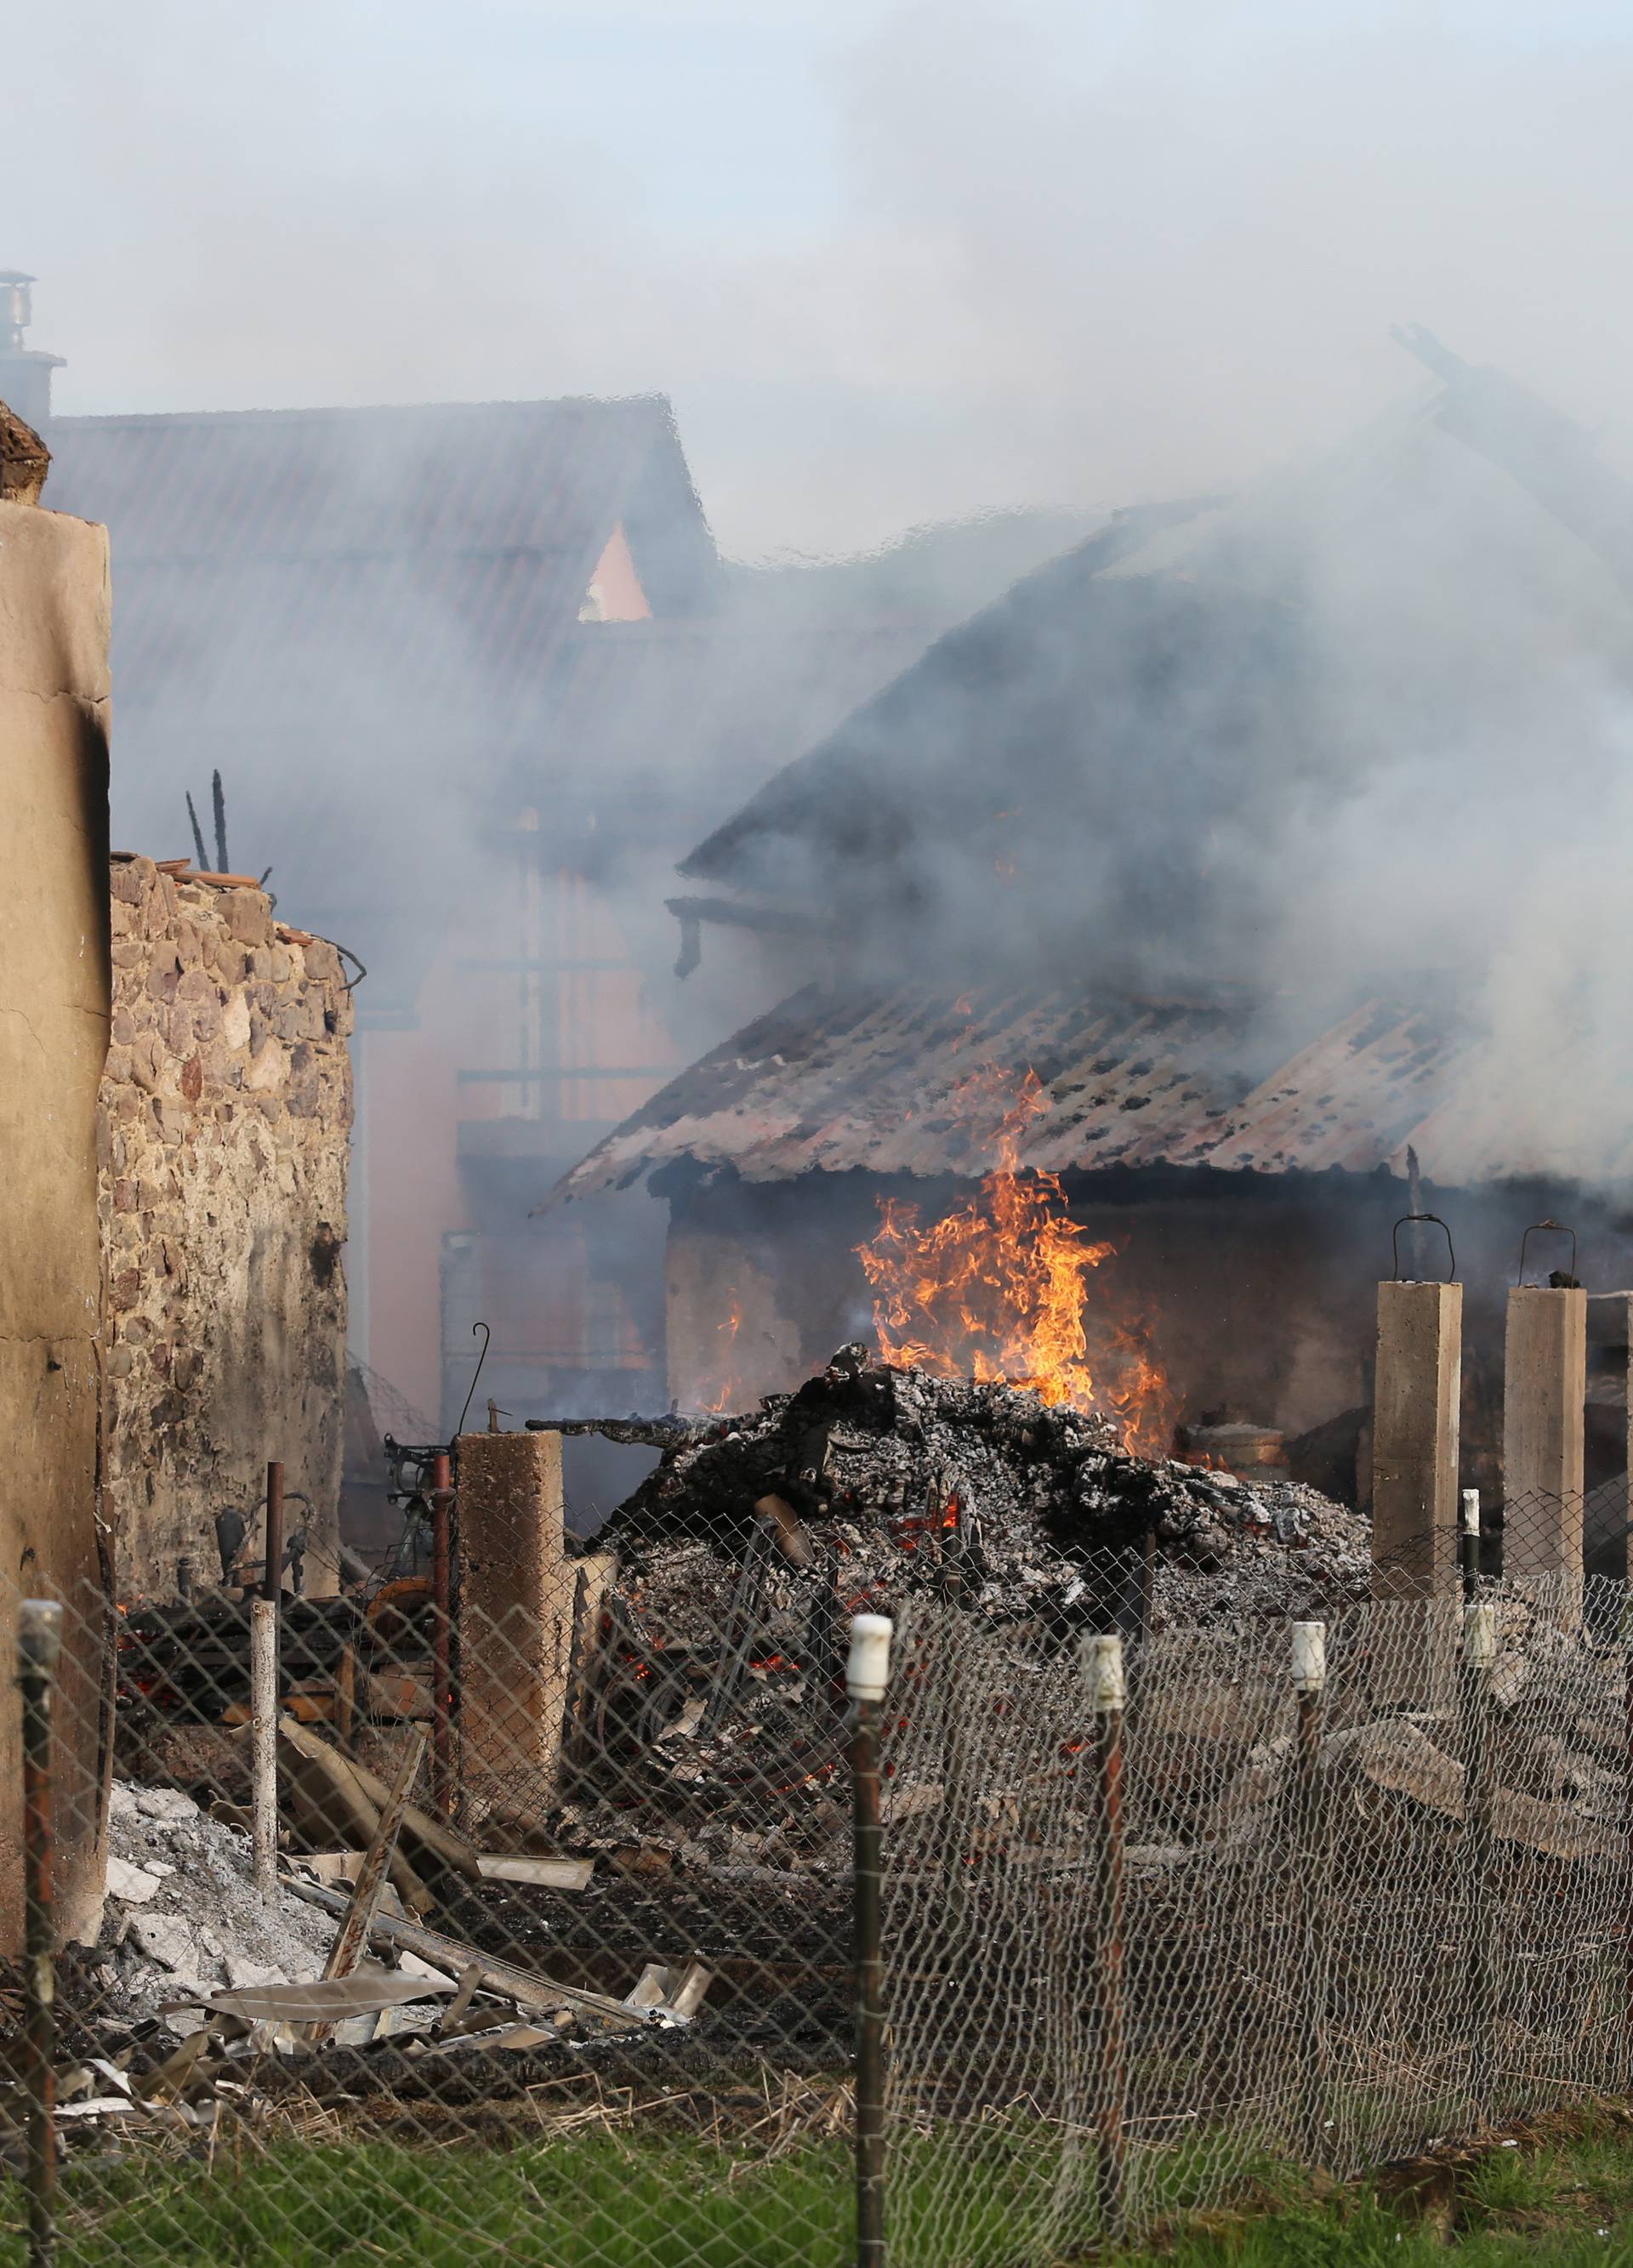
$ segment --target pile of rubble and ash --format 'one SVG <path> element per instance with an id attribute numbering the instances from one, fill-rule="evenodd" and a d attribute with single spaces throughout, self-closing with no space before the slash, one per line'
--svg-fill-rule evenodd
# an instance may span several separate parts
<path id="1" fill-rule="evenodd" d="M 822 1655 L 825 1633 L 798 1626 L 927 1594 L 951 1598 L 994 1624 L 1035 1623 L 1046 1637 L 1127 1623 L 1131 1583 L 1142 1593 L 1144 1624 L 1231 1625 L 1264 1616 L 1309 1616 L 1367 1596 L 1371 1534 L 1363 1515 L 1285 1479 L 1258 1482 L 1128 1453 L 1111 1423 L 1001 1383 L 949 1380 L 887 1366 L 851 1345 L 794 1394 L 767 1396 L 754 1414 L 691 1428 L 609 1522 L 597 1544 L 618 1550 L 624 1601 L 676 1639 L 719 1642 L 747 1563 L 765 1560 L 752 1658 Z"/>
<path id="2" fill-rule="evenodd" d="M 248 1835 L 203 1812 L 189 1795 L 172 1786 L 144 1787 L 115 1779 L 110 1800 L 107 1907 L 100 1944 L 105 1961 L 100 1977 L 110 2011 L 137 2022 L 184 2000 L 198 2002 L 222 1990 L 315 1980 L 321 1976 L 335 1926 L 331 1918 L 288 1893 L 265 1901 L 254 1880 L 252 1846 Z M 179 2034 L 192 2029 L 196 2016 L 176 2013 L 165 2020 Z"/>

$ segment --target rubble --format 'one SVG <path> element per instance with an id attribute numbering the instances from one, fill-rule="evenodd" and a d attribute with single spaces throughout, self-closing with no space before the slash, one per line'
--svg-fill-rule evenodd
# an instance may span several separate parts
<path id="1" fill-rule="evenodd" d="M 183 1791 L 115 1781 L 110 1800 L 107 1902 L 100 1944 L 106 1958 L 100 1976 L 109 2010 L 134 2021 L 154 2016 L 189 1997 L 200 2006 L 213 1992 L 277 1984 L 315 1982 L 321 1975 L 334 1922 L 291 1894 L 264 1903 L 253 1878 L 252 1846 L 248 1836 L 206 1814 Z M 190 2014 L 173 2014 L 163 2020 L 179 2034 L 193 2029 Z"/>

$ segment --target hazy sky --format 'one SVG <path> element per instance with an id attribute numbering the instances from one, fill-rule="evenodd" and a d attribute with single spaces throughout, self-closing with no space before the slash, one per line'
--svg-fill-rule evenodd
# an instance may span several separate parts
<path id="1" fill-rule="evenodd" d="M 58 406 L 85 411 L 663 390 L 672 396 L 706 504 L 724 544 L 739 552 L 853 549 L 916 522 L 1011 503 L 1112 503 L 1223 482 L 1370 415 L 1414 375 L 1386 335 L 1393 320 L 1424 320 L 1473 358 L 1497 360 L 1625 446 L 1633 342 L 1624 233 L 1633 194 L 1633 16 L 1592 0 L 1387 5 L 1050 0 L 898 6 L 887 0 L 61 0 L 9 22 L 0 255 L 40 275 L 33 342 L 67 355 Z"/>

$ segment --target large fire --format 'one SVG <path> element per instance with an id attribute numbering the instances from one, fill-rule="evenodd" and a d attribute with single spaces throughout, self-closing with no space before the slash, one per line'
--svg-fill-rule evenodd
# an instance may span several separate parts
<path id="1" fill-rule="evenodd" d="M 998 1380 L 1034 1390 L 1049 1405 L 1067 1404 L 1115 1418 L 1129 1447 L 1167 1454 L 1172 1420 L 1166 1377 L 1152 1359 L 1142 1327 L 1088 1312 L 1086 1278 L 1115 1252 L 1071 1219 L 1058 1175 L 1019 1162 L 1024 1129 L 1048 1104 L 1041 1082 L 1030 1069 L 1016 1092 L 1010 1075 L 989 1066 L 961 1084 L 959 1107 L 970 1116 L 997 1115 L 994 1164 L 972 1200 L 926 1227 L 916 1204 L 881 1197 L 881 1226 L 857 1251 L 875 1296 L 875 1329 L 883 1359 L 945 1376 Z"/>

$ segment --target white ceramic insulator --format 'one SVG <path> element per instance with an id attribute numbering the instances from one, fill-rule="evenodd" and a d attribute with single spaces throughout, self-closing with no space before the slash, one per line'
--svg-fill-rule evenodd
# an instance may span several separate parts
<path id="1" fill-rule="evenodd" d="M 1487 1668 L 1494 1665 L 1497 1652 L 1496 1605 L 1489 1602 L 1467 1603 L 1464 1610 L 1463 1627 L 1464 1660 L 1471 1667 Z"/>
<path id="2" fill-rule="evenodd" d="M 883 1699 L 889 1682 L 890 1646 L 894 1626 L 890 1617 L 863 1613 L 853 1617 L 851 1624 L 851 1641 L 846 1669 L 846 1690 L 853 1699 L 876 1701 Z"/>
<path id="3" fill-rule="evenodd" d="M 1127 1686 L 1122 1639 L 1118 1635 L 1094 1636 L 1088 1640 L 1087 1663 L 1091 1705 L 1097 1715 L 1122 1711 L 1127 1705 Z"/>
<path id="4" fill-rule="evenodd" d="M 1465 1534 L 1478 1535 L 1480 1532 L 1480 1492 L 1476 1488 L 1461 1491 L 1462 1525 Z"/>
<path id="5" fill-rule="evenodd" d="M 1323 1690 L 1326 1681 L 1326 1625 L 1320 1622 L 1296 1622 L 1290 1625 L 1292 1680 L 1297 1693 L 1316 1695 Z"/>

